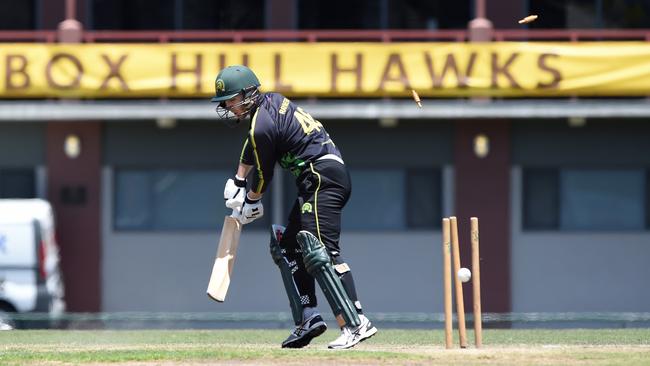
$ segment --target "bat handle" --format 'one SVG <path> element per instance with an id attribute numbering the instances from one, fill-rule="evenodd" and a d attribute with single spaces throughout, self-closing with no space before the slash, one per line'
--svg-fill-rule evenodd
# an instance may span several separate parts
<path id="1" fill-rule="evenodd" d="M 230 216 L 238 220 L 241 216 L 241 208 L 237 207 L 235 209 L 234 207 Z"/>

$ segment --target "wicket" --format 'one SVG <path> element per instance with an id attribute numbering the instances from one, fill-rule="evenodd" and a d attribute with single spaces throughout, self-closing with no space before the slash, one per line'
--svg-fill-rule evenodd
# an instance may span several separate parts
<path id="1" fill-rule="evenodd" d="M 448 349 L 453 347 L 452 300 L 451 271 L 451 258 L 453 253 L 453 270 L 455 282 L 456 309 L 457 313 L 460 347 L 467 348 L 467 340 L 462 283 L 458 276 L 458 272 L 461 267 L 457 218 L 453 216 L 448 218 L 443 218 L 442 223 L 443 245 L 443 279 L 445 323 L 445 347 Z M 482 345 L 482 323 L 480 289 L 480 274 L 479 233 L 478 218 L 472 216 L 470 220 L 472 260 L 472 277 L 473 299 L 474 328 L 475 346 L 479 349 Z"/>

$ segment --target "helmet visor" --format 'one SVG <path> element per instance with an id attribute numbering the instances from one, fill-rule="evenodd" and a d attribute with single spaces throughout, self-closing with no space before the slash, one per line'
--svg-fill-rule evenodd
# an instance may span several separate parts
<path id="1" fill-rule="evenodd" d="M 249 113 L 251 104 L 249 99 L 244 100 L 243 98 L 240 102 L 229 105 L 228 106 L 226 101 L 220 101 L 215 110 L 219 118 L 227 125 L 231 127 L 238 125 L 239 121 L 243 118 Z M 240 94 L 239 93 L 234 95 L 236 96 Z M 235 113 L 236 110 L 239 113 Z"/>

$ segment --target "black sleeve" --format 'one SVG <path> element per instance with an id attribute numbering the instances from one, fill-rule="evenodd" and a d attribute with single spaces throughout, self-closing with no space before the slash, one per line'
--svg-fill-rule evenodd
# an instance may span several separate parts
<path id="1" fill-rule="evenodd" d="M 240 158 L 240 163 L 247 165 L 255 165 L 252 146 L 249 141 L 250 141 L 250 138 L 247 138 L 244 143 L 241 153 Z"/>
<path id="2" fill-rule="evenodd" d="M 263 193 L 272 180 L 276 158 L 274 153 L 276 136 L 275 124 L 266 110 L 260 109 L 253 117 L 248 141 L 251 147 L 255 170 L 253 173 L 253 181 L 252 190 L 256 193 Z"/>

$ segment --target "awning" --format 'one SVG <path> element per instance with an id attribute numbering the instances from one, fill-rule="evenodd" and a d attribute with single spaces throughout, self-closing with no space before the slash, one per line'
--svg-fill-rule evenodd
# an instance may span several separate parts
<path id="1" fill-rule="evenodd" d="M 572 118 L 637 118 L 650 117 L 650 99 L 572 99 L 552 100 L 543 99 L 509 100 L 423 100 L 421 109 L 411 100 L 296 100 L 294 101 L 316 118 L 324 120 L 341 119 L 404 119 L 427 120 L 472 119 L 495 119 Z M 155 100 L 123 101 L 110 100 L 96 101 L 69 101 L 0 101 L 0 121 L 56 121 L 101 120 L 111 121 L 122 120 L 153 120 L 162 118 L 181 120 L 216 120 L 215 106 L 207 100 L 167 100 L 163 101 Z"/>

